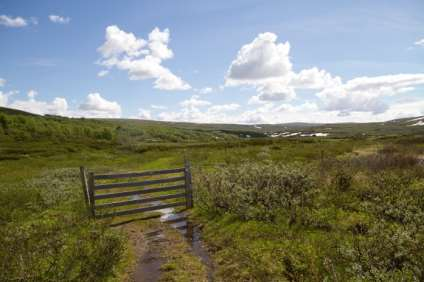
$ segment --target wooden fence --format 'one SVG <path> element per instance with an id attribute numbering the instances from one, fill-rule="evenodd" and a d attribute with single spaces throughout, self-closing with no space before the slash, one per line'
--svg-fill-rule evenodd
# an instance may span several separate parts
<path id="1" fill-rule="evenodd" d="M 174 207 L 184 206 L 189 209 L 193 207 L 191 174 L 189 162 L 185 161 L 184 167 L 180 168 L 148 171 L 124 173 L 102 174 L 96 174 L 93 172 L 88 172 L 83 166 L 80 169 L 83 191 L 86 205 L 92 216 L 98 218 L 128 215 Z M 180 199 L 184 197 L 184 201 L 172 202 L 162 202 L 174 199 Z M 172 175 L 171 177 L 150 179 L 155 177 L 163 177 L 163 175 Z M 122 210 L 120 207 L 133 206 L 133 208 Z M 120 179 L 127 179 L 127 181 L 115 182 Z M 121 199 L 117 201 L 109 201 L 116 198 Z M 173 193 L 165 194 L 163 193 L 173 191 Z M 154 195 L 149 197 L 144 196 L 149 194 Z M 148 177 L 149 179 L 139 179 Z M 109 180 L 109 184 L 104 182 Z M 133 179 L 138 179 L 137 181 L 133 181 Z"/>

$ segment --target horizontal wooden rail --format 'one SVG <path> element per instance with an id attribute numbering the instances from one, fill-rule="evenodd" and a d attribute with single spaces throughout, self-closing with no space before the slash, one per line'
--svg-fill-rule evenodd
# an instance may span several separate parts
<path id="1" fill-rule="evenodd" d="M 185 188 L 185 184 L 179 184 L 181 185 L 176 185 L 164 187 L 154 188 L 142 189 L 144 190 L 128 191 L 124 192 L 112 193 L 98 194 L 94 196 L 95 201 L 96 200 L 101 199 L 107 199 L 112 198 L 129 196 L 134 195 L 144 194 L 169 191 Z"/>
<path id="2" fill-rule="evenodd" d="M 184 172 L 185 168 L 174 168 L 176 169 L 157 170 L 153 171 L 135 172 L 126 173 L 108 174 L 100 174 L 94 175 L 94 179 L 98 180 L 103 179 L 110 179 L 127 178 L 138 177 L 149 176 L 166 174 L 170 174 Z"/>
<path id="3" fill-rule="evenodd" d="M 156 184 L 167 183 L 185 180 L 185 176 L 181 176 L 179 177 L 175 177 L 160 179 L 152 180 L 148 180 L 137 182 L 124 182 L 120 183 L 102 184 L 98 184 L 94 186 L 95 191 L 96 190 L 100 190 L 117 188 L 130 187 L 134 187 L 150 185 Z"/>
<path id="4" fill-rule="evenodd" d="M 124 206 L 129 205 L 140 204 L 158 201 L 171 199 L 180 198 L 184 198 L 186 195 L 186 193 L 179 193 L 175 194 L 163 195 L 160 196 L 141 199 L 132 200 L 116 202 L 105 203 L 96 205 L 95 208 L 98 209 L 108 208 Z"/>
<path id="5" fill-rule="evenodd" d="M 183 202 L 179 202 L 154 206 L 132 209 L 128 210 L 118 211 L 110 213 L 96 215 L 97 218 L 112 217 L 116 216 L 129 215 L 137 213 L 151 211 L 180 206 L 186 206 L 186 202 L 185 201 Z"/>
<path id="6" fill-rule="evenodd" d="M 80 169 L 84 196 L 84 198 L 91 214 L 94 218 L 98 218 L 128 215 L 174 207 L 184 206 L 187 208 L 193 208 L 192 197 L 192 189 L 190 167 L 189 161 L 185 159 L 183 168 L 177 168 L 136 172 L 131 172 L 96 174 L 93 172 L 86 173 L 85 167 Z M 145 194 L 154 194 L 146 197 L 141 197 L 133 199 L 126 197 Z M 107 191 L 107 189 L 114 189 L 117 188 L 130 188 L 128 189 L 123 189 Z M 150 176 L 157 176 L 152 179 L 141 178 Z M 103 182 L 95 180 L 113 180 Z M 175 202 L 167 202 L 167 200 L 174 200 Z M 112 181 L 116 178 L 121 180 Z M 122 209 L 115 209 L 118 207 L 122 207 Z M 160 193 L 155 195 L 154 193 Z"/>

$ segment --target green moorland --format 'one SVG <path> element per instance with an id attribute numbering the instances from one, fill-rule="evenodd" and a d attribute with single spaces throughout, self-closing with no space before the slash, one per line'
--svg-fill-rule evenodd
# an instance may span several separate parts
<path id="1" fill-rule="evenodd" d="M 424 146 L 423 127 L 412 126 L 409 119 L 370 124 L 320 125 L 301 124 L 266 126 L 207 125 L 128 120 L 71 119 L 53 116 L 44 117 L 7 109 L 0 109 L 0 270 L 2 281 L 131 281 L 129 270 L 135 265 L 135 251 L 126 228 L 110 228 L 110 221 L 91 220 L 84 205 L 78 167 L 82 164 L 95 171 L 127 171 L 176 167 L 181 166 L 185 155 L 193 165 L 195 207 L 191 214 L 192 220 L 202 224 L 203 237 L 214 261 L 214 276 L 216 281 L 422 281 L 424 277 Z M 204 270 L 196 258 L 190 255 L 179 234 L 169 229 L 170 237 L 175 237 L 176 249 L 163 268 L 162 281 L 203 281 Z M 267 138 L 267 133 L 286 132 L 330 132 L 329 137 Z M 152 221 L 137 224 L 138 231 L 146 230 L 157 223 Z"/>

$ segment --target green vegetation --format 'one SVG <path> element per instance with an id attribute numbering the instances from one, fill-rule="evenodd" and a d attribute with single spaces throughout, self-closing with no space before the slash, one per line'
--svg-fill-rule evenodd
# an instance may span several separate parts
<path id="1" fill-rule="evenodd" d="M 424 220 L 424 168 L 420 157 L 424 151 L 423 142 L 416 146 L 388 145 L 372 154 L 344 155 L 337 158 L 330 158 L 310 163 L 283 165 L 274 163 L 264 164 L 248 164 L 219 168 L 196 176 L 198 218 L 205 224 L 204 232 L 205 238 L 210 245 L 218 265 L 217 279 L 224 281 L 401 281 L 420 281 L 424 279 Z"/>
<path id="2" fill-rule="evenodd" d="M 108 221 L 90 220 L 84 205 L 78 168 L 81 164 L 97 172 L 126 171 L 178 167 L 182 165 L 184 156 L 189 158 L 193 166 L 195 197 L 195 219 L 203 224 L 203 236 L 215 261 L 215 275 L 218 281 L 419 281 L 424 279 L 423 219 L 424 211 L 424 141 L 421 127 L 408 127 L 403 119 L 385 127 L 381 124 L 355 125 L 335 125 L 331 138 L 266 138 L 264 133 L 287 131 L 323 132 L 327 125 L 292 124 L 288 129 L 281 125 L 257 127 L 245 125 L 207 125 L 129 120 L 109 120 L 75 119 L 51 116 L 44 117 L 0 108 L 0 271 L 4 281 L 129 281 L 128 269 L 134 267 L 137 249 L 128 241 L 133 233 L 150 229 L 150 224 L 138 222 L 131 233 L 125 228 L 111 228 Z M 167 235 L 177 247 L 162 268 L 164 281 L 190 281 L 204 276 L 204 268 L 176 232 L 170 230 Z"/>

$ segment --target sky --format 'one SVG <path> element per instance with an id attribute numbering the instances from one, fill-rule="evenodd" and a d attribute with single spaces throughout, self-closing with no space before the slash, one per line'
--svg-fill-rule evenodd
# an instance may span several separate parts
<path id="1" fill-rule="evenodd" d="M 424 0 L 375 1 L 260 1 L 254 0 L 232 1 L 78 1 L 46 1 L 0 0 L 0 106 L 14 108 L 40 114 L 50 114 L 74 117 L 115 118 L 128 118 L 215 123 L 236 123 L 251 124 L 301 122 L 369 122 L 424 115 Z"/>

